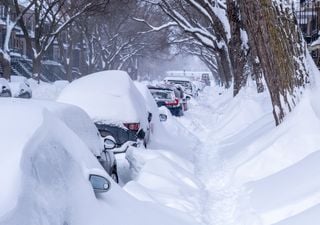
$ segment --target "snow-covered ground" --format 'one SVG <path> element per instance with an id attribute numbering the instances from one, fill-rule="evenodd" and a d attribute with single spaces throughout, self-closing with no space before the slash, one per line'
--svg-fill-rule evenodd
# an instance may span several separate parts
<path id="1" fill-rule="evenodd" d="M 275 127 L 270 100 L 267 93 L 257 95 L 254 85 L 249 84 L 236 98 L 232 98 L 232 90 L 225 90 L 218 87 L 207 87 L 199 97 L 190 101 L 190 110 L 181 118 L 169 116 L 167 121 L 162 123 L 155 121 L 155 132 L 148 149 L 130 148 L 126 154 L 117 155 L 119 165 L 120 187 L 113 183 L 112 191 L 96 200 L 92 195 L 92 191 L 86 186 L 81 187 L 83 200 L 71 201 L 67 204 L 78 204 L 82 213 L 88 206 L 92 224 L 100 224 L 108 218 L 112 224 L 135 224 L 139 225 L 160 224 L 184 225 L 188 224 L 200 225 L 316 225 L 320 218 L 320 183 L 317 178 L 320 168 L 320 105 L 319 101 L 320 91 L 318 78 L 314 77 L 312 86 L 306 90 L 299 104 L 280 126 Z M 34 86 L 33 91 L 38 87 L 38 98 L 42 97 L 55 99 L 60 90 L 56 88 L 47 89 L 44 85 Z M 158 113 L 149 96 L 143 93 L 144 88 L 139 88 L 150 109 L 157 119 Z M 5 218 L 0 218 L 0 224 L 6 223 L 9 218 L 15 218 L 16 214 L 6 214 Z M 37 205 L 44 210 L 50 212 L 50 205 Z M 19 199 L 28 197 L 28 190 L 24 190 Z M 315 75 L 319 76 L 316 68 L 312 68 Z M 27 217 L 18 217 L 17 221 Z M 79 177 L 83 184 L 85 179 Z M 30 210 L 37 215 L 41 213 Z M 42 219 L 47 217 L 41 214 Z M 82 216 L 75 220 L 80 221 Z M 55 198 L 51 195 L 49 200 Z M 6 199 L 11 197 L 6 194 Z M 60 213 L 55 209 L 54 213 Z M 19 212 L 18 208 L 14 212 Z"/>
<path id="2" fill-rule="evenodd" d="M 194 147 L 186 147 L 186 154 L 193 152 L 193 160 L 180 154 L 180 151 L 175 153 L 171 150 L 151 150 L 131 149 L 126 156 L 130 163 L 132 180 L 124 186 L 125 190 L 141 201 L 152 202 L 176 209 L 182 213 L 192 215 L 200 224 L 213 225 L 273 225 L 315 225 L 320 218 L 320 183 L 317 176 L 320 171 L 320 116 L 319 89 L 315 83 L 303 96 L 299 104 L 280 126 L 275 127 L 270 101 L 267 93 L 257 95 L 253 85 L 246 88 L 236 98 L 232 98 L 232 93 L 215 87 L 207 88 L 198 99 L 191 101 L 191 109 L 181 118 L 172 118 L 165 126 L 174 130 L 175 139 L 184 149 L 184 140 L 189 138 L 194 140 Z M 183 128 L 176 131 L 176 127 Z"/>

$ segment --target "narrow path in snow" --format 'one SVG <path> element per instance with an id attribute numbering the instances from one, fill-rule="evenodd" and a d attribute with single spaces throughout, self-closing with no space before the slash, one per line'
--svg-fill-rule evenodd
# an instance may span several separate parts
<path id="1" fill-rule="evenodd" d="M 230 178 L 231 170 L 230 166 L 219 157 L 219 142 L 216 137 L 219 131 L 217 125 L 222 114 L 221 107 L 225 103 L 221 102 L 217 103 L 220 97 L 213 89 L 209 89 L 194 102 L 190 111 L 186 113 L 185 117 L 180 119 L 181 123 L 185 125 L 191 133 L 198 137 L 201 143 L 198 148 L 195 160 L 195 175 L 204 183 L 205 187 L 203 199 L 203 206 L 201 214 L 203 222 L 208 225 L 230 225 L 235 224 L 235 219 L 237 203 L 236 199 L 239 194 L 239 192 L 237 188 L 228 185 L 228 178 Z"/>

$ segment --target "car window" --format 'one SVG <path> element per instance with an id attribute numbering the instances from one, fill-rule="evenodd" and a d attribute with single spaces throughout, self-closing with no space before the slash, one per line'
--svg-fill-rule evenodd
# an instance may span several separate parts
<path id="1" fill-rule="evenodd" d="M 191 83 L 188 81 L 174 80 L 168 80 L 169 83 L 182 85 L 183 87 L 187 88 L 191 88 Z"/>
<path id="2" fill-rule="evenodd" d="M 117 144 L 121 145 L 128 141 L 136 141 L 136 134 L 133 132 L 129 130 L 116 126 L 109 125 L 103 124 L 104 125 L 99 124 L 96 124 L 100 133 L 101 136 L 104 137 L 111 135 L 115 140 Z"/>
<path id="3" fill-rule="evenodd" d="M 151 90 L 151 93 L 153 97 L 157 100 L 161 100 L 172 99 L 173 95 L 172 91 L 167 91 L 155 90 Z"/>

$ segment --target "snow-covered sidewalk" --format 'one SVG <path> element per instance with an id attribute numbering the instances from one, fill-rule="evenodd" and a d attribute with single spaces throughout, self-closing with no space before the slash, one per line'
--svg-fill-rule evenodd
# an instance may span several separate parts
<path id="1" fill-rule="evenodd" d="M 267 93 L 257 95 L 255 89 L 249 87 L 242 91 L 235 99 L 230 91 L 225 91 L 212 87 L 205 90 L 198 99 L 192 101 L 191 109 L 181 118 L 176 119 L 192 139 L 198 139 L 192 149 L 194 160 L 188 161 L 182 155 L 178 156 L 173 151 L 161 150 L 130 151 L 127 155 L 134 173 L 134 179 L 123 188 L 140 200 L 153 202 L 160 205 L 176 209 L 183 217 L 187 215 L 193 217 L 198 223 L 208 225 L 270 225 L 274 224 L 281 225 L 295 224 L 304 225 L 313 225 L 319 218 L 319 194 L 320 182 L 314 178 L 319 172 L 320 126 L 319 113 L 319 105 L 315 100 L 318 90 L 308 90 L 298 106 L 279 127 L 275 127 L 271 106 Z M 189 148 L 185 153 L 191 153 Z"/>

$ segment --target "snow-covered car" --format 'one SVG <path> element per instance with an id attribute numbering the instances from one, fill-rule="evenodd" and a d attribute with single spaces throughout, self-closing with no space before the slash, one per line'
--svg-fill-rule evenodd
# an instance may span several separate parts
<path id="1" fill-rule="evenodd" d="M 9 83 L 6 79 L 2 78 L 0 78 L 0 97 L 11 97 L 12 95 L 10 88 Z"/>
<path id="2" fill-rule="evenodd" d="M 208 73 L 204 73 L 203 75 L 202 73 L 201 80 L 201 81 L 205 83 L 206 86 L 210 86 L 211 84 L 210 77 Z"/>
<path id="3" fill-rule="evenodd" d="M 191 82 L 195 85 L 197 91 L 200 92 L 204 90 L 202 89 L 204 89 L 206 85 L 203 81 L 195 80 Z"/>
<path id="4" fill-rule="evenodd" d="M 164 82 L 168 84 L 181 85 L 184 89 L 185 94 L 191 96 L 189 97 L 193 97 L 197 96 L 197 91 L 195 86 L 192 82 L 191 78 L 179 76 L 175 76 L 177 77 L 166 77 L 164 80 Z"/>
<path id="5" fill-rule="evenodd" d="M 183 101 L 181 97 L 181 93 L 175 88 L 171 88 L 163 86 L 147 86 L 150 91 L 158 106 L 159 107 L 165 106 L 166 107 L 170 110 L 171 114 L 175 116 L 181 116 L 184 114 L 184 110 Z"/>
<path id="6" fill-rule="evenodd" d="M 80 212 L 87 212 L 89 205 L 93 206 L 99 196 L 106 196 L 102 193 L 111 190 L 112 183 L 111 179 L 81 139 L 56 116 L 45 108 L 36 103 L 22 99 L 2 98 L 0 102 L 0 122 L 1 126 L 0 133 L 0 178 L 1 182 L 0 191 L 0 224 L 10 225 L 23 224 L 39 225 L 44 223 L 51 224 L 81 224 L 72 221 L 77 221 L 83 219 Z M 92 220 L 91 215 L 85 215 Z"/>
<path id="7" fill-rule="evenodd" d="M 101 136 L 104 140 L 105 141 L 110 141 L 110 140 L 114 142 L 114 147 L 110 148 L 114 154 L 123 153 L 132 145 L 133 146 L 137 146 L 137 137 L 136 132 L 130 130 L 124 126 L 114 124 L 110 124 L 102 122 L 96 122 L 95 124 L 99 131 Z"/>
<path id="8" fill-rule="evenodd" d="M 85 110 L 96 124 L 100 124 L 112 125 L 120 127 L 124 127 L 129 130 L 134 132 L 138 138 L 146 145 L 150 141 L 148 140 L 150 129 L 148 119 L 149 115 L 143 98 L 135 86 L 133 82 L 127 73 L 123 71 L 103 71 L 97 73 L 91 74 L 74 81 L 63 90 L 58 98 L 58 101 L 76 105 Z"/>
<path id="9" fill-rule="evenodd" d="M 32 96 L 32 91 L 29 83 L 27 79 L 27 78 L 20 76 L 11 76 L 11 81 L 9 82 L 10 90 L 11 88 L 12 97 L 21 98 L 31 98 Z"/>
<path id="10" fill-rule="evenodd" d="M 99 132 L 97 128 L 93 123 L 90 117 L 80 108 L 76 106 L 68 104 L 49 101 L 33 100 L 34 103 L 44 107 L 48 110 L 53 113 L 62 121 L 83 141 L 93 154 L 98 160 L 107 173 L 112 177 L 114 181 L 118 183 L 119 179 L 118 180 L 117 163 L 111 148 L 105 148 L 104 144 L 102 140 Z"/>

